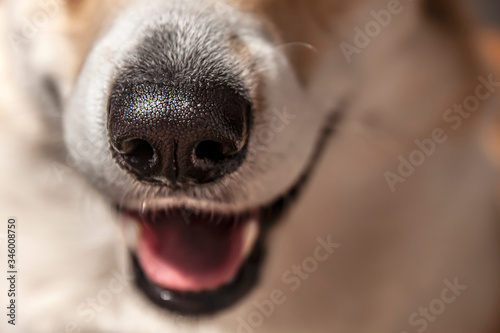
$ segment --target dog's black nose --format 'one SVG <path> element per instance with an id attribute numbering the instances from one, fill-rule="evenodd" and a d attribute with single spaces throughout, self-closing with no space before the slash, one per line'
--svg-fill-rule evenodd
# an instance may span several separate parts
<path id="1" fill-rule="evenodd" d="M 187 84 L 172 84 L 144 83 L 115 85 L 109 101 L 108 128 L 111 145 L 115 157 L 119 163 L 140 180 L 159 181 L 166 177 L 171 183 L 205 183 L 213 181 L 236 170 L 243 160 L 248 135 L 250 116 L 250 103 L 241 93 L 225 85 L 194 82 Z"/>

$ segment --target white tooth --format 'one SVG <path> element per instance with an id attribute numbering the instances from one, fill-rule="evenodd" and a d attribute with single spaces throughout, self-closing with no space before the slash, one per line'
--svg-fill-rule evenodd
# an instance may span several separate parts
<path id="1" fill-rule="evenodd" d="M 166 291 L 162 291 L 160 294 L 161 299 L 165 301 L 168 301 L 172 299 L 172 296 L 170 292 Z"/>
<path id="2" fill-rule="evenodd" d="M 258 237 L 259 231 L 259 223 L 257 219 L 253 217 L 250 221 L 245 224 L 243 232 L 243 247 L 242 256 L 241 256 L 243 260 L 246 259 L 251 252 L 256 241 Z"/>
<path id="3" fill-rule="evenodd" d="M 125 240 L 127 247 L 132 250 L 136 250 L 139 237 L 139 222 L 137 221 L 133 218 L 127 215 L 123 215 L 125 216 L 122 216 L 123 225 L 122 230 Z"/>

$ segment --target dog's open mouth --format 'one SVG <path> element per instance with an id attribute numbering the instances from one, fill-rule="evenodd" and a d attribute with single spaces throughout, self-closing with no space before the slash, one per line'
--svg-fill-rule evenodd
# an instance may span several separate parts
<path id="1" fill-rule="evenodd" d="M 132 255 L 137 285 L 153 302 L 171 311 L 186 315 L 205 315 L 214 313 L 230 306 L 242 298 L 256 284 L 262 256 L 262 243 L 271 215 L 276 216 L 275 206 L 251 210 L 235 214 L 223 214 L 195 211 L 181 207 L 164 210 L 147 211 L 143 213 L 127 210 L 121 210 L 126 238 L 132 250 Z M 280 212 L 284 205 L 280 204 Z"/>
<path id="2" fill-rule="evenodd" d="M 139 238 L 137 252 L 139 263 L 151 281 L 162 287 L 182 291 L 203 291 L 217 288 L 233 280 L 241 264 L 247 257 L 254 245 L 257 238 L 259 225 L 256 212 L 244 213 L 240 215 L 224 215 L 196 213 L 183 209 L 171 209 L 173 210 L 150 213 L 140 216 L 132 214 L 140 225 Z"/>

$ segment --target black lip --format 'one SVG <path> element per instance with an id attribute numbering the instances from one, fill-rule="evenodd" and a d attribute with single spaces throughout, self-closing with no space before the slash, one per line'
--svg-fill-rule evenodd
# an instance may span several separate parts
<path id="1" fill-rule="evenodd" d="M 232 282 L 213 291 L 195 292 L 183 292 L 166 289 L 159 286 L 148 279 L 141 267 L 135 254 L 131 253 L 136 286 L 155 304 L 171 312 L 186 316 L 201 316 L 212 315 L 232 306 L 249 293 L 258 282 L 259 278 L 260 267 L 265 259 L 265 240 L 270 228 L 274 226 L 283 216 L 292 202 L 299 196 L 324 148 L 335 126 L 341 119 L 342 114 L 337 112 L 331 115 L 317 143 L 314 154 L 305 171 L 292 188 L 283 196 L 279 198 L 269 206 L 260 209 L 260 232 L 259 237 L 251 253 L 238 272 L 236 277 Z M 168 297 L 161 297 L 168 294 Z"/>
<path id="2" fill-rule="evenodd" d="M 194 316 L 211 315 L 231 306 L 251 291 L 258 281 L 258 274 L 264 254 L 262 242 L 258 241 L 253 250 L 238 272 L 236 277 L 232 282 L 212 291 L 192 292 L 183 292 L 166 289 L 157 285 L 148 279 L 141 267 L 135 254 L 131 254 L 132 258 L 136 284 L 153 303 L 169 311 L 185 316 Z"/>

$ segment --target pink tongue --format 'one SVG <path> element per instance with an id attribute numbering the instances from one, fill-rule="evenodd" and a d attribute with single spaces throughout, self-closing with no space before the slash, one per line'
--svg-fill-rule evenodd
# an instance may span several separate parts
<path id="1" fill-rule="evenodd" d="M 240 265 L 240 259 L 243 247 L 243 223 L 235 227 L 231 225 L 214 225 L 200 217 L 188 216 L 189 225 L 181 212 L 175 212 L 155 219 L 154 223 L 143 220 L 138 247 L 138 258 L 145 273 L 153 282 L 165 288 L 184 291 L 197 291 L 214 289 L 232 280 Z"/>

